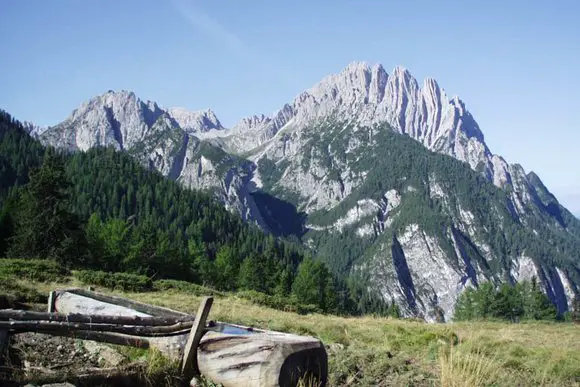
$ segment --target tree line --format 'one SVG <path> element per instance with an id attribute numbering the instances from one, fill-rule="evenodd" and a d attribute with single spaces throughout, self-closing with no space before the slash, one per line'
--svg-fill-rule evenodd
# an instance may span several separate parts
<path id="1" fill-rule="evenodd" d="M 489 282 L 481 284 L 477 289 L 471 288 L 465 290 L 458 298 L 455 309 L 454 320 L 461 321 L 479 319 L 498 319 L 516 322 L 523 320 L 556 320 L 558 316 L 556 309 L 547 296 L 541 291 L 535 276 L 529 281 L 525 281 L 512 285 L 505 283 L 498 287 Z"/>

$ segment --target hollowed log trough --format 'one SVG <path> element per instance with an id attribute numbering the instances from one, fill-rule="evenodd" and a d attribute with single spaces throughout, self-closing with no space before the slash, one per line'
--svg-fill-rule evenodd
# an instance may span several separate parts
<path id="1" fill-rule="evenodd" d="M 111 332 L 106 333 L 85 331 L 75 333 L 75 337 L 83 336 L 88 339 L 135 346 L 145 348 L 156 348 L 167 357 L 176 360 L 181 360 L 190 356 L 195 356 L 194 371 L 225 387 L 234 386 L 240 387 L 249 386 L 296 386 L 301 379 L 315 381 L 312 385 L 325 386 L 327 379 L 327 354 L 321 341 L 313 337 L 303 336 L 253 328 L 228 323 L 211 321 L 204 325 L 202 336 L 192 355 L 188 355 L 191 346 L 190 325 L 195 316 L 169 309 L 136 302 L 81 289 L 65 289 L 52 292 L 49 298 L 49 312 L 56 312 L 60 314 L 73 314 L 129 317 L 138 318 L 154 317 L 158 320 L 171 319 L 186 327 L 168 336 L 143 336 Z"/>

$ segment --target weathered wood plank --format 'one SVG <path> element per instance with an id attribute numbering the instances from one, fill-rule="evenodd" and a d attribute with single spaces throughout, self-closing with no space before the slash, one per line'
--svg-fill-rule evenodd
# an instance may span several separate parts
<path id="1" fill-rule="evenodd" d="M 179 312 L 166 308 L 146 304 L 119 297 L 106 295 L 100 293 L 88 291 L 84 289 L 77 288 L 73 289 L 69 289 L 62 291 L 57 291 L 59 294 L 64 292 L 79 295 L 110 304 L 118 305 L 124 307 L 135 310 L 135 311 L 153 316 L 180 317 L 187 315 L 188 314 Z M 59 307 L 57 303 L 57 312 Z"/>
<path id="2" fill-rule="evenodd" d="M 116 324 L 138 326 L 166 326 L 181 323 L 188 323 L 185 329 L 190 328 L 193 323 L 195 316 L 190 315 L 178 317 L 168 317 L 164 316 L 158 317 L 124 316 L 94 315 L 89 315 L 77 313 L 66 314 L 60 313 L 53 313 L 18 310 L 6 309 L 8 310 L 0 310 L 0 320 L 31 321 L 29 320 L 40 321 L 69 322 L 74 323 L 109 324 Z"/>
<path id="3" fill-rule="evenodd" d="M 213 297 L 205 297 L 202 301 L 197 311 L 196 318 L 192 327 L 186 344 L 184 350 L 184 355 L 182 361 L 182 373 L 186 381 L 191 380 L 193 376 L 199 375 L 199 370 L 197 362 L 197 348 L 204 331 L 205 323 L 210 311 L 213 301 Z"/>
<path id="4" fill-rule="evenodd" d="M 138 348 L 147 349 L 151 347 L 149 338 L 126 335 L 115 333 L 84 331 L 77 331 L 73 333 L 67 332 L 52 331 L 48 334 L 56 336 L 70 337 L 83 340 L 89 340 L 119 345 L 132 346 Z"/>
<path id="5" fill-rule="evenodd" d="M 0 329 L 7 329 L 11 331 L 24 332 L 29 331 L 43 333 L 47 333 L 56 331 L 73 333 L 80 330 L 120 333 L 131 335 L 152 337 L 159 336 L 169 336 L 177 334 L 185 334 L 192 325 L 190 322 L 177 323 L 169 326 L 127 326 L 112 324 L 103 324 L 79 323 L 55 321 L 51 322 L 43 321 L 0 321 Z"/>

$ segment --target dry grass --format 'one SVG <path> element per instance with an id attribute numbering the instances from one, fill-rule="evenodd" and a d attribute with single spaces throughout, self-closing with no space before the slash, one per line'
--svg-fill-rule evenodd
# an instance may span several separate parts
<path id="1" fill-rule="evenodd" d="M 531 323 L 511 324 L 491 322 L 444 324 L 426 324 L 421 322 L 370 317 L 350 318 L 313 314 L 304 316 L 258 306 L 238 297 L 215 298 L 209 318 L 216 320 L 318 337 L 326 344 L 329 357 L 329 386 L 440 386 L 580 386 L 580 325 L 559 323 Z M 139 293 L 116 293 L 136 300 L 193 313 L 197 310 L 201 297 L 172 290 L 161 292 Z M 55 284 L 34 284 L 35 288 L 43 293 L 56 288 Z"/>
<path id="2" fill-rule="evenodd" d="M 440 381 L 442 387 L 477 387 L 491 385 L 495 385 L 495 371 L 498 365 L 493 358 L 487 357 L 484 353 L 477 351 L 473 352 L 469 351 L 463 351 L 452 346 L 442 348 L 439 356 L 440 372 Z"/>

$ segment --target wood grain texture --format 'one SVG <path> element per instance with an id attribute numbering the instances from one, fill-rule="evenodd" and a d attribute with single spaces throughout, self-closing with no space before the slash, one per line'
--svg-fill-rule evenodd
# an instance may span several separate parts
<path id="1" fill-rule="evenodd" d="M 0 310 L 0 320 L 33 321 L 60 322 L 80 323 L 101 324 L 111 324 L 137 326 L 167 326 L 182 323 L 184 327 L 183 329 L 189 329 L 192 325 L 195 317 L 190 315 L 181 317 L 153 316 L 151 317 L 131 316 L 115 316 L 95 314 L 97 315 L 91 315 L 76 313 L 53 313 L 9 309 L 5 310 Z"/>
<path id="2" fill-rule="evenodd" d="M 186 380 L 190 380 L 195 376 L 199 375 L 199 371 L 197 357 L 198 346 L 201 338 L 205 331 L 206 320 L 209 314 L 213 301 L 213 297 L 205 297 L 202 301 L 197 312 L 196 317 L 184 348 L 184 354 L 182 362 L 182 374 Z"/>

